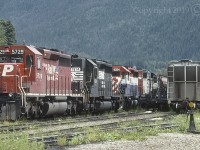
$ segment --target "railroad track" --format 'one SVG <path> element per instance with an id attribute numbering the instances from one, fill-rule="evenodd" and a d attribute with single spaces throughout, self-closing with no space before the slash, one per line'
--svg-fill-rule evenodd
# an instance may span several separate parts
<path id="1" fill-rule="evenodd" d="M 64 124 L 56 126 L 51 126 L 40 129 L 38 133 L 38 130 L 30 130 L 28 131 L 29 135 L 45 135 L 47 134 L 45 133 L 67 132 L 65 131 L 75 130 L 86 127 L 99 126 L 114 123 L 124 122 L 136 120 L 145 119 L 161 117 L 167 117 L 171 114 L 171 115 L 175 113 L 161 113 L 159 114 L 151 113 L 153 114 L 135 113 L 131 113 L 127 114 L 123 114 L 125 115 L 120 114 L 120 116 L 116 117 L 111 118 L 113 119 L 107 118 L 106 119 L 104 118 L 92 119 L 92 121 L 86 121 L 70 124 Z"/>
<path id="2" fill-rule="evenodd" d="M 62 125 L 57 128 L 53 127 L 45 128 L 41 130 L 39 130 L 39 132 L 36 130 L 32 130 L 28 131 L 28 132 L 30 136 L 39 135 L 45 135 L 50 133 L 51 134 L 61 133 L 74 132 L 82 128 L 88 127 L 107 126 L 113 126 L 120 123 L 124 122 L 128 122 L 136 120 L 147 120 L 159 117 L 167 117 L 172 114 L 167 113 L 159 114 L 147 114 L 141 113 L 143 114 L 129 114 L 123 117 L 118 118 L 106 119 L 101 119 L 93 121 L 85 122 L 80 122 L 77 124 Z"/>
<path id="3" fill-rule="evenodd" d="M 86 132 L 82 132 L 78 131 L 69 133 L 63 133 L 62 130 L 60 134 L 45 136 L 41 137 L 37 137 L 29 138 L 30 141 L 34 141 L 41 142 L 41 141 L 47 146 L 57 146 L 59 136 L 60 137 L 65 137 L 66 141 L 68 141 L 73 140 L 71 139 L 77 136 L 84 135 L 88 134 Z M 101 125 L 100 128 L 101 131 L 110 131 L 114 130 L 117 131 L 121 131 L 128 132 L 137 131 L 137 129 L 142 128 L 158 128 L 162 129 L 175 128 L 179 126 L 167 123 L 155 124 L 139 126 L 127 127 L 121 127 L 113 126 L 113 123 L 109 123 L 111 124 L 106 124 L 106 126 Z M 94 125 L 93 127 L 95 127 Z"/>
<path id="4" fill-rule="evenodd" d="M 61 121 L 60 119 L 56 120 L 50 120 L 34 121 L 25 123 L 21 123 L 14 125 L 0 125 L 0 132 L 4 132 L 8 131 L 8 132 L 29 130 L 36 129 L 41 127 L 52 126 L 57 126 L 73 124 L 77 123 L 90 122 L 94 121 L 93 122 L 101 120 L 111 119 L 127 117 L 139 115 L 143 115 L 145 113 L 136 113 L 131 112 L 127 113 L 121 113 L 115 114 L 112 116 L 108 115 L 94 116 L 85 117 L 85 116 L 70 118 L 65 119 L 67 120 Z"/>
<path id="5" fill-rule="evenodd" d="M 96 121 L 96 120 L 107 119 L 105 118 L 109 119 L 109 116 L 107 115 L 104 115 L 100 116 L 90 116 L 86 117 L 84 116 L 71 118 L 67 118 L 64 120 L 59 119 L 59 118 L 55 120 L 43 119 L 29 122 L 25 123 L 21 123 L 8 125 L 0 125 L 0 132 L 5 131 L 10 131 L 8 132 L 15 131 L 22 131 L 22 130 L 34 128 L 48 126 L 54 126 L 58 125 L 71 124 L 79 122 Z M 113 118 L 119 117 L 126 114 L 120 114 L 112 116 L 115 117 Z M 130 114 L 132 114 L 131 112 Z"/>
<path id="6" fill-rule="evenodd" d="M 28 133 L 30 142 L 31 141 L 35 141 L 39 142 L 41 141 L 45 143 L 45 145 L 52 145 L 56 146 L 58 141 L 59 136 L 60 137 L 65 137 L 67 142 L 73 138 L 73 137 L 81 135 L 85 135 L 86 133 L 80 130 L 84 128 L 90 127 L 91 128 L 97 127 L 101 130 L 103 131 L 114 130 L 122 130 L 127 132 L 131 131 L 136 130 L 142 126 L 125 127 L 119 127 L 118 125 L 119 123 L 128 122 L 136 120 L 148 120 L 159 117 L 167 117 L 170 115 L 174 115 L 174 113 L 162 113 L 158 114 L 154 113 L 149 114 L 141 113 L 125 113 L 127 114 L 122 113 L 120 114 L 116 114 L 113 116 L 94 116 L 83 118 L 74 118 L 78 120 L 74 120 L 58 122 L 52 122 L 50 121 L 51 124 L 47 124 L 50 122 L 44 123 L 46 122 L 38 122 L 34 125 L 37 126 L 37 129 L 32 129 L 30 128 L 30 124 L 25 124 L 25 126 L 21 125 L 9 126 L 1 126 L 0 129 L 1 132 L 9 130 L 9 133 L 15 131 L 21 131 L 27 133 Z M 151 125 L 143 126 L 143 127 L 147 128 L 159 126 L 164 128 L 168 128 L 175 127 L 174 125 L 166 124 L 158 125 Z"/>

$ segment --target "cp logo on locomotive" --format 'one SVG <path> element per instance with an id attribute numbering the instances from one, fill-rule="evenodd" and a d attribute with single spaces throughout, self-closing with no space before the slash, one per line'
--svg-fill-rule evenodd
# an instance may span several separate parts
<path id="1" fill-rule="evenodd" d="M 14 70 L 14 66 L 12 65 L 4 65 L 3 72 L 2 71 L 2 76 L 6 76 L 6 74 L 12 72 Z"/>

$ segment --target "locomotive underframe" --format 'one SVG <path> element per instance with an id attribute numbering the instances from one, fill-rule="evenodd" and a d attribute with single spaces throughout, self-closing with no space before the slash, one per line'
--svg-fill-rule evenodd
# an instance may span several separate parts
<path id="1" fill-rule="evenodd" d="M 20 113 L 21 100 L 21 96 L 16 93 L 12 93 L 2 94 L 1 92 L 0 99 L 0 120 L 16 120 L 18 117 Z"/>
<path id="2" fill-rule="evenodd" d="M 156 98 L 151 99 L 145 98 L 140 98 L 138 101 L 138 106 L 141 108 L 147 109 L 147 110 L 151 109 L 155 110 L 156 109 L 162 111 L 169 111 L 169 105 L 167 99 L 163 98 L 158 99 Z"/>
<path id="3" fill-rule="evenodd" d="M 0 96 L 0 120 L 16 120 L 21 117 L 24 116 L 27 118 L 36 118 L 52 116 L 59 115 L 69 115 L 80 114 L 85 112 L 98 113 L 106 111 L 110 111 L 112 110 L 117 111 L 119 108 L 119 101 L 117 98 L 109 97 L 111 98 L 97 97 L 90 97 L 89 101 L 85 102 L 83 102 L 84 97 L 82 96 L 77 97 L 67 96 L 50 96 L 32 95 L 26 96 L 26 104 L 22 107 L 22 102 L 21 98 L 23 98 L 18 94 L 13 94 L 12 96 L 8 94 L 5 94 Z"/>
<path id="4" fill-rule="evenodd" d="M 171 100 L 170 107 L 173 109 L 171 110 L 178 112 L 176 113 L 184 112 L 182 113 L 187 113 L 188 109 L 187 110 L 188 105 L 188 101 L 182 100 L 183 101 L 177 100 L 173 100 L 172 102 Z M 200 109 L 200 101 L 193 101 L 195 105 L 195 109 Z"/>

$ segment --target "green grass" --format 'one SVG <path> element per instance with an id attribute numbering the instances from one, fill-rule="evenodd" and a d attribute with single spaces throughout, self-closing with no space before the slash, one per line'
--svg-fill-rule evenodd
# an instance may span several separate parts
<path id="1" fill-rule="evenodd" d="M 179 127 L 167 129 L 156 128 L 158 127 L 150 128 L 140 127 L 132 131 L 116 130 L 101 131 L 99 128 L 86 128 L 82 130 L 87 134 L 77 136 L 75 137 L 71 140 L 66 143 L 69 145 L 75 145 L 91 143 L 103 141 L 107 141 L 124 140 L 144 140 L 149 136 L 155 136 L 159 134 L 157 133 L 187 133 L 187 129 L 189 128 L 189 116 L 187 121 L 187 117 L 186 113 L 181 115 L 173 116 L 172 117 L 168 117 L 163 120 L 149 122 L 139 121 L 132 121 L 124 123 L 120 123 L 119 122 L 118 127 L 129 127 L 147 125 L 157 124 L 166 123 L 170 123 L 174 125 L 176 125 Z M 194 116 L 196 129 L 200 131 L 200 113 L 195 113 Z"/>
<path id="2" fill-rule="evenodd" d="M 173 124 L 177 124 L 179 126 L 177 132 L 184 133 L 186 133 L 188 128 L 189 128 L 190 120 L 190 116 L 188 116 L 188 119 L 186 114 L 179 114 L 181 115 L 174 116 L 171 120 L 171 121 Z M 197 131 L 200 131 L 200 114 L 199 112 L 195 112 L 194 114 L 194 118 L 195 126 Z"/>
<path id="3" fill-rule="evenodd" d="M 187 129 L 189 128 L 189 116 L 187 120 L 187 115 L 185 114 L 181 114 L 183 115 L 178 115 L 165 118 L 163 120 L 153 121 L 133 121 L 120 123 L 119 122 L 117 126 L 123 128 L 138 126 L 150 125 L 166 123 L 170 123 L 174 125 L 177 125 L 179 127 L 168 129 L 163 129 L 155 127 L 151 128 L 141 127 L 135 128 L 135 129 L 131 131 L 121 130 L 112 130 L 102 131 L 100 127 L 90 128 L 85 128 L 79 129 L 79 132 L 83 132 L 85 134 L 81 134 L 77 136 L 76 136 L 70 140 L 67 140 L 65 136 L 59 137 L 57 142 L 59 146 L 71 145 L 75 145 L 92 143 L 104 141 L 126 140 L 144 140 L 149 136 L 155 136 L 159 134 L 157 133 L 187 133 Z M 0 135 L 0 150 L 19 150 L 17 149 L 24 150 L 43 150 L 44 148 L 44 144 L 35 142 L 30 142 L 28 139 L 28 135 L 17 132 L 11 133 L 7 132 L 5 133 L 7 134 L 3 133 Z M 194 116 L 195 120 L 195 124 L 197 131 L 200 131 L 200 113 L 195 112 Z M 36 136 L 38 135 L 33 135 Z"/>
<path id="4" fill-rule="evenodd" d="M 85 131 L 86 134 L 77 136 L 73 138 L 73 139 L 68 142 L 68 145 L 72 145 L 85 144 L 97 142 L 104 141 L 112 140 L 111 141 L 115 140 L 120 139 L 120 135 L 121 136 L 119 132 L 114 131 L 108 132 L 104 132 L 102 131 L 98 128 L 94 129 L 93 128 L 89 128 L 85 129 Z"/>
<path id="5" fill-rule="evenodd" d="M 64 137 L 58 137 L 57 142 L 58 146 L 65 146 L 67 144 L 66 137 L 62 136 Z"/>
<path id="6" fill-rule="evenodd" d="M 11 134 L 6 136 L 2 135 L 0 135 L 0 150 L 44 150 L 44 144 L 40 142 L 35 142 L 37 141 L 30 142 L 28 139 L 28 135 L 24 134 L 17 134 L 13 133 Z"/>

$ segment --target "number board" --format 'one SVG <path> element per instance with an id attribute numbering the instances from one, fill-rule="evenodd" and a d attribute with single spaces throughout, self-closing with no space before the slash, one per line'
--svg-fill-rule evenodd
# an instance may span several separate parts
<path id="1" fill-rule="evenodd" d="M 116 72 L 121 70 L 118 68 L 113 68 L 113 71 L 117 71 Z"/>
<path id="2" fill-rule="evenodd" d="M 7 49 L 0 49 L 0 54 L 10 53 L 9 52 L 9 50 Z"/>
<path id="3" fill-rule="evenodd" d="M 12 52 L 12 54 L 24 54 L 24 50 L 22 49 L 13 49 Z"/>
<path id="4" fill-rule="evenodd" d="M 79 67 L 72 67 L 71 70 L 73 72 L 81 71 L 81 68 Z"/>

